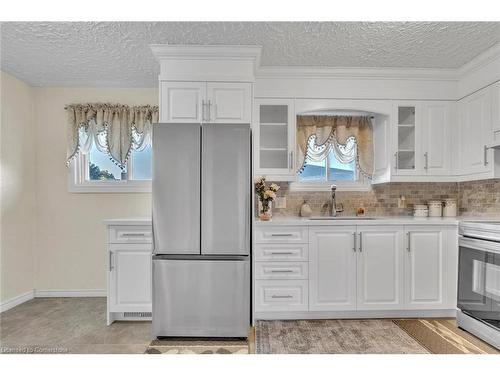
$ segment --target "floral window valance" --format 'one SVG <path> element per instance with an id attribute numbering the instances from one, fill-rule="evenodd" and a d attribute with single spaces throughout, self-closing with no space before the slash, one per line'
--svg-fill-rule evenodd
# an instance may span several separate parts
<path id="1" fill-rule="evenodd" d="M 125 166 L 132 150 L 141 150 L 150 143 L 151 135 L 151 125 L 158 122 L 158 106 L 130 106 L 118 104 L 98 103 L 89 103 L 85 104 L 71 104 L 65 107 L 68 121 L 67 164 L 81 152 L 88 152 L 93 142 L 100 152 L 107 153 L 115 163 L 122 168 Z"/>
<path id="2" fill-rule="evenodd" d="M 359 171 L 366 177 L 371 178 L 373 173 L 373 136 L 372 123 L 370 117 L 366 116 L 336 116 L 314 115 L 302 115 L 297 117 L 297 133 L 298 155 L 300 168 L 299 173 L 303 170 L 308 160 L 313 161 L 320 161 L 325 159 L 330 151 L 333 151 L 338 160 L 344 163 L 349 163 L 355 160 Z"/>

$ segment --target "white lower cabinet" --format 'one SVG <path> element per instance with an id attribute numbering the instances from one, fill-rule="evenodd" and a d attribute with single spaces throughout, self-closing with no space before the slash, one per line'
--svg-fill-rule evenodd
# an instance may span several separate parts
<path id="1" fill-rule="evenodd" d="M 378 310 L 399 309 L 403 306 L 403 261 L 402 254 L 404 239 L 403 230 L 402 226 L 393 227 L 389 226 L 377 227 L 372 226 L 366 227 L 359 226 L 358 231 L 359 242 L 358 253 L 357 276 L 357 308 L 363 310 L 374 309 Z"/>
<path id="2" fill-rule="evenodd" d="M 314 311 L 351 310 L 356 309 L 356 253 L 355 244 L 356 226 L 328 228 L 330 227 L 310 228 L 309 238 L 310 240 L 309 259 L 309 310 Z"/>
<path id="3" fill-rule="evenodd" d="M 274 311 L 307 311 L 308 307 L 308 301 L 307 297 L 308 291 L 308 284 L 307 280 L 255 280 L 255 299 L 256 303 L 255 312 Z"/>
<path id="4" fill-rule="evenodd" d="M 254 309 L 257 314 L 268 312 L 303 312 L 308 311 L 308 281 L 309 277 L 308 248 L 308 228 L 304 226 L 274 226 L 267 228 L 256 228 L 254 233 L 255 245 L 253 254 L 254 262 Z"/>
<path id="5" fill-rule="evenodd" d="M 455 231 L 449 229 L 436 227 L 405 227 L 407 235 L 405 261 L 405 304 L 407 308 L 423 309 L 444 308 L 452 308 L 456 307 L 454 295 L 455 289 L 449 274 L 455 275 L 456 262 L 453 258 L 451 252 L 447 251 L 453 243 L 453 238 Z"/>
<path id="6" fill-rule="evenodd" d="M 134 238 L 137 243 L 108 243 L 108 277 L 107 316 L 108 326 L 115 320 L 140 320 L 151 319 L 152 311 L 152 246 L 150 237 L 144 237 L 142 244 Z M 121 227 L 127 233 L 136 233 L 141 227 Z M 110 235 L 110 241 L 116 241 L 112 234 L 116 227 L 109 229 Z M 147 230 L 151 231 L 150 226 Z"/>
<path id="7" fill-rule="evenodd" d="M 256 230 L 268 232 L 269 244 L 260 234 L 255 254 L 255 310 L 257 319 L 291 318 L 370 317 L 447 316 L 453 316 L 456 309 L 458 253 L 458 234 L 456 225 L 381 225 L 309 226 L 307 235 L 289 236 L 289 244 L 282 236 L 279 245 L 272 234 L 283 234 L 285 229 L 277 227 Z M 304 232 L 304 228 L 297 227 L 292 231 L 286 232 Z M 296 243 L 308 237 L 308 243 Z M 304 261 L 304 254 L 309 255 L 308 262 Z"/>

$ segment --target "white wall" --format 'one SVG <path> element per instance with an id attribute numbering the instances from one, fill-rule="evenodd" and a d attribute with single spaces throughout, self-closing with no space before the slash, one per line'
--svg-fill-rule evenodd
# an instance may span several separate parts
<path id="1" fill-rule="evenodd" d="M 36 141 L 38 148 L 36 177 L 37 181 L 36 240 L 36 257 L 35 288 L 44 290 L 106 289 L 106 232 L 102 221 L 109 218 L 149 216 L 151 208 L 150 194 L 142 193 L 127 194 L 113 193 L 87 194 L 69 193 L 67 187 L 67 176 L 68 170 L 65 164 L 66 152 L 66 117 L 64 106 L 71 103 L 100 102 L 109 102 L 133 105 L 158 104 L 158 93 L 156 89 L 114 89 L 92 88 L 37 88 L 35 97 L 36 126 L 37 130 Z"/>
<path id="2" fill-rule="evenodd" d="M 1 174 L 1 227 L 0 242 L 1 250 L 0 257 L 1 261 L 0 270 L 1 278 L 0 301 L 4 302 L 20 295 L 32 292 L 34 287 L 34 258 L 35 230 L 35 198 L 36 192 L 35 173 L 36 169 L 35 158 L 35 145 L 36 133 L 33 110 L 34 98 L 34 89 L 23 82 L 8 74 L 0 72 L 1 95 L 0 99 L 1 121 L 1 141 L 0 152 Z"/>

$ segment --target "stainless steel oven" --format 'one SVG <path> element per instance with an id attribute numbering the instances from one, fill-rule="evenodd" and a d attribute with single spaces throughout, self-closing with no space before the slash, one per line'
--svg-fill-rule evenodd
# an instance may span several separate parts
<path id="1" fill-rule="evenodd" d="M 488 221 L 464 221 L 460 226 L 459 251 L 458 292 L 458 311 L 457 319 L 459 326 L 500 349 L 500 222 Z"/>

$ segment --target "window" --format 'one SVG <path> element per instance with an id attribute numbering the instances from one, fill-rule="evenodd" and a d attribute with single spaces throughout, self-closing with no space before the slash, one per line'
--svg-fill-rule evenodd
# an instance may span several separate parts
<path id="1" fill-rule="evenodd" d="M 69 188 L 70 192 L 147 192 L 151 191 L 152 168 L 152 148 L 150 143 L 144 146 L 139 150 L 132 150 L 127 163 L 123 168 L 116 164 L 104 150 L 93 142 L 86 153 L 80 152 L 71 166 L 71 170 Z M 105 139 L 105 132 L 99 135 L 99 143 L 104 145 Z"/>
<path id="2" fill-rule="evenodd" d="M 356 181 L 358 178 L 358 174 L 355 161 L 344 163 L 338 160 L 331 149 L 326 158 L 320 161 L 308 161 L 303 170 L 299 175 L 299 182 L 305 182 L 350 181 Z"/>
<path id="3" fill-rule="evenodd" d="M 334 140 L 321 146 L 315 145 L 316 138 L 313 134 L 309 139 L 307 143 L 308 151 L 303 168 L 298 174 L 297 182 L 292 184 L 291 188 L 294 190 L 301 190 L 316 191 L 329 190 L 333 182 L 341 190 L 362 191 L 369 190 L 370 186 L 367 180 L 359 170 L 356 160 L 357 160 L 357 146 L 355 137 L 350 137 L 345 145 L 338 144 Z"/>

